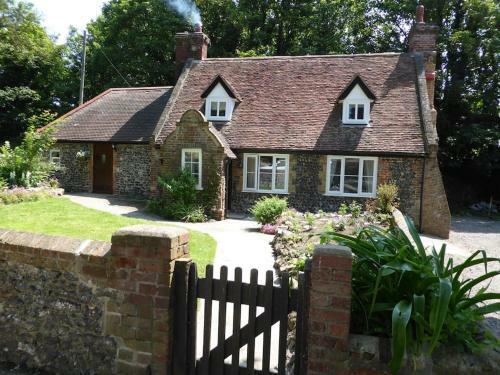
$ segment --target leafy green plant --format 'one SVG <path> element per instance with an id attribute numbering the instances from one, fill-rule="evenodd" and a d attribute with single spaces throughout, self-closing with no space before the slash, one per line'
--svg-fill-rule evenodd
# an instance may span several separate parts
<path id="1" fill-rule="evenodd" d="M 351 214 L 353 218 L 357 218 L 361 215 L 363 208 L 361 204 L 355 201 L 352 201 L 349 206 L 349 213 Z"/>
<path id="2" fill-rule="evenodd" d="M 341 203 L 338 210 L 338 214 L 343 215 L 347 215 L 349 212 L 349 206 L 344 202 L 342 203 Z"/>
<path id="3" fill-rule="evenodd" d="M 263 197 L 256 201 L 252 208 L 250 210 L 251 214 L 254 216 L 258 223 L 263 224 L 275 224 L 277 220 L 280 216 L 287 208 L 288 204 L 286 199 L 283 199 L 276 196 L 271 196 L 269 197 Z"/>
<path id="4" fill-rule="evenodd" d="M 8 188 L 7 180 L 1 177 L 0 178 L 0 191 L 5 189 Z"/>
<path id="5" fill-rule="evenodd" d="M 407 237 L 403 231 L 396 226 L 386 230 L 371 226 L 365 228 L 356 236 L 349 236 L 330 231 L 322 234 L 322 243 L 336 241 L 351 248 L 354 255 L 353 272 L 352 328 L 362 333 L 383 335 L 391 331 L 393 357 L 390 364 L 394 374 L 401 368 L 405 353 L 415 358 L 424 354 L 429 356 L 439 344 L 449 344 L 460 345 L 472 350 L 479 348 L 482 344 L 478 338 L 478 322 L 483 319 L 484 314 L 500 310 L 500 303 L 479 306 L 479 304 L 500 299 L 500 293 L 486 293 L 486 287 L 474 292 L 474 287 L 499 275 L 500 271 L 487 271 L 487 265 L 491 263 L 499 263 L 500 259 L 487 257 L 484 251 L 477 251 L 462 263 L 455 265 L 452 259 L 447 259 L 445 245 L 438 251 L 433 248 L 427 253 L 415 228 L 410 220 L 406 219 L 412 238 Z M 484 264 L 485 275 L 471 280 L 460 278 L 466 269 Z"/>
<path id="6" fill-rule="evenodd" d="M 381 213 L 386 214 L 391 214 L 394 209 L 398 207 L 398 188 L 396 184 L 392 183 L 386 183 L 378 185 L 376 204 L 377 208 Z"/>
<path id="7" fill-rule="evenodd" d="M 31 126 L 25 134 L 22 142 L 19 146 L 12 148 L 9 142 L 5 142 L 0 148 L 0 178 L 8 181 L 9 185 L 27 187 L 36 186 L 47 180 L 49 176 L 57 167 L 48 161 L 46 155 L 48 151 L 54 142 L 50 128 L 42 132 L 38 132 Z"/>
<path id="8" fill-rule="evenodd" d="M 305 219 L 308 225 L 312 227 L 314 224 L 316 220 L 315 215 L 309 212 L 306 212 L 304 216 Z"/>
<path id="9" fill-rule="evenodd" d="M 198 201 L 197 181 L 188 170 L 183 170 L 172 176 L 158 176 L 158 185 L 161 191 L 161 196 L 148 202 L 148 206 L 149 210 L 159 215 L 169 219 L 186 221 L 191 222 L 199 222 L 206 221 L 205 209 Z"/>

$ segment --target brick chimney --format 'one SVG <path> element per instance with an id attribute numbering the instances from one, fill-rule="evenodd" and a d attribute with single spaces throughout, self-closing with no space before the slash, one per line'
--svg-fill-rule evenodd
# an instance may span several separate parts
<path id="1" fill-rule="evenodd" d="M 179 76 L 182 70 L 184 65 L 188 59 L 203 60 L 207 58 L 207 53 L 210 40 L 207 35 L 203 33 L 201 24 L 196 24 L 194 28 L 194 32 L 187 32 L 177 33 L 175 37 L 176 43 L 176 68 L 177 76 Z"/>
<path id="2" fill-rule="evenodd" d="M 436 47 L 436 40 L 438 31 L 438 27 L 434 25 L 430 25 L 425 23 L 424 18 L 424 5 L 418 5 L 416 11 L 416 21 L 412 27 L 410 31 L 409 38 L 409 51 L 414 52 L 435 51 Z"/>
<path id="3" fill-rule="evenodd" d="M 409 52 L 420 53 L 423 55 L 429 103 L 431 107 L 434 127 L 436 123 L 436 112 L 434 108 L 435 79 L 436 59 L 436 41 L 439 29 L 437 26 L 425 23 L 424 16 L 424 5 L 418 5 L 416 9 L 416 20 L 410 31 L 409 38 Z"/>

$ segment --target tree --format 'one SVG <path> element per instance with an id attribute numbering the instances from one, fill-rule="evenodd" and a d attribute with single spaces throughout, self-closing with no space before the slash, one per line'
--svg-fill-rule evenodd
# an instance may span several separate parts
<path id="1" fill-rule="evenodd" d="M 31 117 L 41 114 L 44 110 L 57 111 L 64 110 L 65 101 L 59 94 L 59 88 L 61 84 L 65 69 L 61 53 L 62 48 L 57 46 L 40 25 L 32 6 L 28 4 L 11 0 L 0 0 L 0 141 L 9 140 L 16 140 L 28 128 L 28 122 Z"/>
<path id="2" fill-rule="evenodd" d="M 136 86 L 160 86 L 171 85 L 175 83 L 175 32 L 187 30 L 191 28 L 184 19 L 168 8 L 163 0 L 113 0 L 103 6 L 102 15 L 88 25 L 89 39 L 87 58 L 86 97 L 94 96 L 106 89 L 111 87 Z M 80 45 L 70 38 L 74 66 L 78 67 L 77 49 Z"/>

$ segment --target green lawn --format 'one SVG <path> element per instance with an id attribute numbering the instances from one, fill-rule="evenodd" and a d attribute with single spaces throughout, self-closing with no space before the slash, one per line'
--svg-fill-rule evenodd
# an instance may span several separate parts
<path id="1" fill-rule="evenodd" d="M 119 216 L 84 207 L 64 198 L 51 198 L 40 201 L 0 206 L 0 228 L 4 228 L 55 235 L 61 235 L 83 239 L 89 239 L 110 241 L 113 233 L 122 227 L 139 224 L 163 225 L 156 222 Z M 190 253 L 197 266 L 199 273 L 203 275 L 206 265 L 212 263 L 215 253 L 216 241 L 208 235 L 197 231 L 190 231 Z"/>

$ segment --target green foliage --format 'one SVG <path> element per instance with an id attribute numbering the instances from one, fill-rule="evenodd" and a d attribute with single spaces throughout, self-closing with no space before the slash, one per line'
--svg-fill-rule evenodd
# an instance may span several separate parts
<path id="1" fill-rule="evenodd" d="M 40 24 L 40 21 L 33 8 L 29 3 L 7 0 L 0 0 L 0 143 L 6 140 L 16 141 L 33 123 L 33 117 L 44 116 L 44 111 L 62 111 L 67 110 L 66 99 L 59 89 L 64 86 L 65 69 L 61 46 L 57 46 Z"/>
<path id="2" fill-rule="evenodd" d="M 6 179 L 1 177 L 0 178 L 0 191 L 8 188 L 8 184 Z"/>
<path id="3" fill-rule="evenodd" d="M 0 191 L 0 205 L 5 205 L 21 203 L 26 202 L 32 202 L 47 198 L 50 196 L 46 193 L 37 191 L 32 191 L 21 189 L 15 189 L 9 190 Z"/>
<path id="4" fill-rule="evenodd" d="M 363 209 L 362 205 L 356 201 L 352 201 L 349 205 L 343 201 L 340 205 L 338 210 L 338 214 L 340 215 L 344 215 L 351 214 L 352 218 L 354 219 L 360 217 L 361 213 L 362 213 Z"/>
<path id="5" fill-rule="evenodd" d="M 150 201 L 148 206 L 151 211 L 161 216 L 174 220 L 180 220 L 188 222 L 199 222 L 206 221 L 205 208 L 199 204 L 198 193 L 196 188 L 197 182 L 188 170 L 183 170 L 172 176 L 158 176 L 158 185 L 162 193 L 161 197 Z"/>
<path id="6" fill-rule="evenodd" d="M 276 196 L 271 196 L 269 197 L 263 197 L 256 201 L 250 211 L 257 221 L 259 223 L 263 225 L 266 224 L 275 224 L 277 220 L 280 216 L 287 208 L 287 199 L 283 199 Z"/>
<path id="7" fill-rule="evenodd" d="M 0 177 L 8 181 L 11 186 L 21 186 L 26 187 L 37 186 L 47 180 L 49 176 L 56 168 L 52 163 L 48 162 L 46 154 L 54 142 L 50 128 L 42 132 L 35 131 L 31 126 L 25 134 L 22 143 L 13 149 L 7 141 L 0 149 Z"/>
<path id="8" fill-rule="evenodd" d="M 347 215 L 349 212 L 349 206 L 344 202 L 342 202 L 339 207 L 338 212 L 338 214 L 343 215 Z"/>
<path id="9" fill-rule="evenodd" d="M 304 216 L 305 219 L 308 225 L 312 227 L 314 224 L 316 220 L 315 215 L 309 212 L 306 212 Z"/>
<path id="10" fill-rule="evenodd" d="M 484 251 L 477 251 L 462 263 L 455 265 L 452 259 L 447 259 L 445 245 L 438 251 L 433 248 L 426 253 L 417 231 L 409 219 L 406 220 L 412 237 L 408 238 L 402 230 L 396 227 L 385 230 L 375 227 L 363 228 L 357 236 L 342 235 L 333 231 L 324 233 L 322 237 L 322 243 L 336 241 L 351 248 L 354 254 L 353 277 L 352 327 L 362 333 L 383 335 L 391 331 L 393 350 L 391 366 L 394 372 L 399 372 L 405 352 L 417 357 L 424 353 L 430 354 L 439 345 L 458 345 L 475 351 L 484 344 L 479 339 L 477 323 L 482 320 L 485 314 L 500 310 L 500 302 L 482 306 L 483 303 L 500 299 L 500 293 L 487 293 L 486 288 L 474 289 L 479 283 L 491 281 L 500 271 L 487 271 L 487 265 L 491 263 L 500 263 L 500 259 L 487 257 Z M 484 264 L 485 275 L 474 279 L 463 279 L 462 276 L 469 268 Z"/>
<path id="11" fill-rule="evenodd" d="M 387 183 L 378 185 L 376 204 L 379 211 L 383 214 L 391 214 L 394 209 L 397 208 L 398 188 L 396 184 L 392 183 Z"/>

